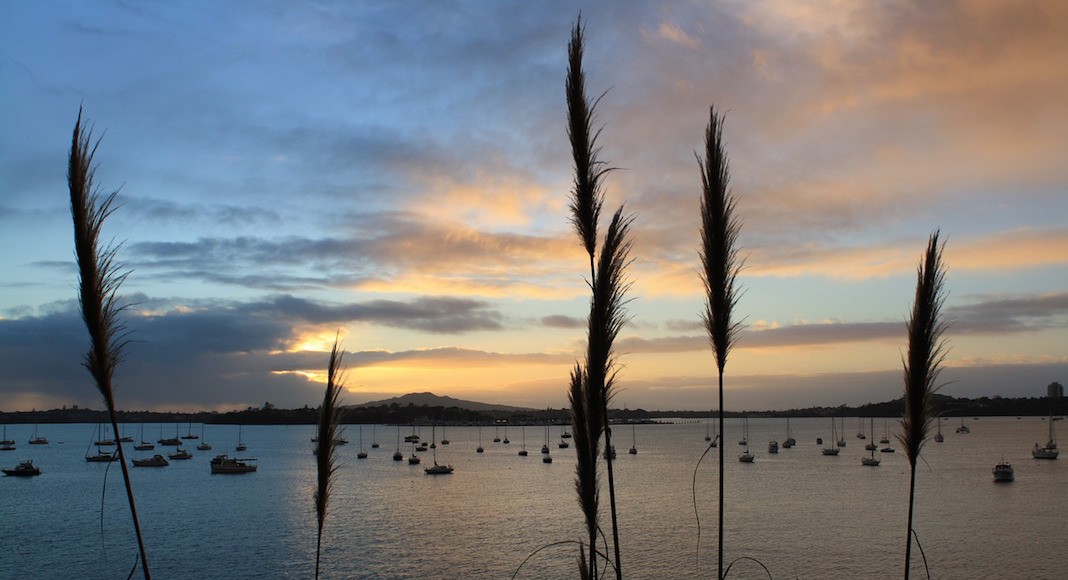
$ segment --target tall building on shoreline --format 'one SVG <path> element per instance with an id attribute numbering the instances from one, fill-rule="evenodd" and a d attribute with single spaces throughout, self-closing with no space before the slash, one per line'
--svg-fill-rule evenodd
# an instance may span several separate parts
<path id="1" fill-rule="evenodd" d="M 1054 399 L 1059 399 L 1063 398 L 1064 394 L 1064 390 L 1062 385 L 1058 382 L 1054 381 L 1047 386 L 1047 398 Z"/>

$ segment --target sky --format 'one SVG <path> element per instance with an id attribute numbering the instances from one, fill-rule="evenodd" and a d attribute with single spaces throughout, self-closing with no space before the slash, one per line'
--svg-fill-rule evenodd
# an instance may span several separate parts
<path id="1" fill-rule="evenodd" d="M 103 405 L 81 362 L 89 340 L 78 310 L 66 163 L 79 106 L 99 139 L 97 181 L 103 194 L 118 190 L 118 206 L 103 228 L 129 274 L 120 291 L 131 340 L 115 378 L 119 408 L 177 410 L 317 405 L 331 345 L 338 336 L 347 355 L 346 404 L 423 391 L 480 401 L 540 408 L 566 406 L 569 371 L 584 355 L 588 262 L 567 215 L 572 175 L 564 96 L 568 37 L 581 10 L 588 94 L 598 96 L 601 158 L 616 169 L 606 178 L 606 214 L 621 206 L 634 217 L 627 324 L 618 338 L 618 407 L 709 410 L 716 406 L 716 367 L 700 318 L 704 297 L 698 270 L 700 176 L 697 161 L 712 105 L 727 115 L 724 131 L 739 219 L 742 294 L 735 313 L 746 324 L 725 368 L 726 409 L 779 409 L 892 400 L 902 394 L 901 360 L 919 260 L 933 230 L 945 239 L 947 351 L 941 392 L 954 396 L 1043 396 L 1048 382 L 1068 380 L 1068 3 L 1053 1 L 874 2 L 765 0 L 704 2 L 117 2 L 2 2 L 0 17 L 0 410 Z"/>

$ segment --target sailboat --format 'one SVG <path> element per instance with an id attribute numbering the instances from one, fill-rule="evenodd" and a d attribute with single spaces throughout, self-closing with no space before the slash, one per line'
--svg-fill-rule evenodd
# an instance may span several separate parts
<path id="1" fill-rule="evenodd" d="M 549 449 L 547 444 L 549 435 L 549 427 L 548 422 L 545 427 L 545 443 L 542 448 L 543 458 L 543 463 L 552 463 L 552 458 L 549 453 Z"/>
<path id="2" fill-rule="evenodd" d="M 139 451 L 154 450 L 155 445 L 150 442 L 147 442 L 144 438 L 144 423 L 142 420 L 140 428 L 140 434 L 139 436 L 140 442 L 134 446 L 134 449 Z"/>
<path id="3" fill-rule="evenodd" d="M 482 442 L 482 431 L 481 426 L 482 428 L 481 422 L 478 426 L 479 444 L 476 450 L 477 453 L 484 453 L 484 448 Z"/>
<path id="4" fill-rule="evenodd" d="M 497 443 L 501 442 L 501 440 L 498 434 L 498 427 L 495 423 L 495 435 L 493 441 L 493 442 Z"/>
<path id="5" fill-rule="evenodd" d="M 89 455 L 89 448 L 93 448 L 93 440 L 91 440 L 89 447 L 86 452 L 85 458 L 87 462 L 111 462 L 119 460 L 116 453 L 104 451 L 97 446 L 97 455 Z M 98 423 L 98 435 L 97 439 L 99 439 L 100 431 L 100 426 Z"/>
<path id="6" fill-rule="evenodd" d="M 739 455 L 739 461 L 745 463 L 751 463 L 754 461 L 754 457 L 749 451 L 747 443 L 749 436 L 748 422 L 748 418 L 746 416 L 744 419 L 744 432 L 743 441 L 746 442 L 746 447 L 743 453 Z"/>
<path id="7" fill-rule="evenodd" d="M 792 437 L 791 433 L 790 424 L 790 419 L 788 416 L 786 419 L 786 438 L 781 446 L 784 448 L 790 448 L 796 444 L 796 440 Z"/>
<path id="8" fill-rule="evenodd" d="M 844 427 L 844 416 L 841 420 L 841 435 L 837 442 L 837 447 L 846 447 L 847 445 L 844 435 L 845 428 Z"/>
<path id="9" fill-rule="evenodd" d="M 941 443 L 944 441 L 944 437 L 941 431 L 941 421 L 942 417 L 939 415 L 937 423 L 937 432 L 935 438 L 935 442 Z"/>
<path id="10" fill-rule="evenodd" d="M 888 436 L 888 420 L 884 418 L 884 434 L 881 438 L 879 442 L 881 444 L 887 444 L 890 442 Z"/>
<path id="11" fill-rule="evenodd" d="M 561 440 L 559 444 L 558 443 L 558 448 L 564 449 L 569 448 L 569 443 L 565 439 L 565 434 L 570 438 L 570 434 L 566 432 L 565 426 L 561 426 Z"/>
<path id="12" fill-rule="evenodd" d="M 961 425 L 956 429 L 956 433 L 966 434 L 970 433 L 970 429 L 964 424 L 964 417 L 962 413 L 961 418 Z"/>
<path id="13" fill-rule="evenodd" d="M 364 449 L 362 435 L 362 425 L 360 425 L 360 432 L 359 436 L 360 440 L 360 450 L 357 455 L 357 459 L 365 459 L 368 457 L 368 453 Z"/>
<path id="14" fill-rule="evenodd" d="M 453 473 L 454 469 L 451 465 L 439 465 L 436 460 L 436 448 L 433 452 L 433 459 L 434 465 L 424 468 L 424 472 L 428 475 L 434 475 L 449 474 Z M 436 438 L 436 434 L 432 427 L 432 440 Z"/>
<path id="15" fill-rule="evenodd" d="M 7 426 L 6 423 L 3 427 L 3 438 L 0 442 L 0 451 L 8 451 L 15 450 L 14 445 L 16 441 L 8 439 L 6 433 Z"/>
<path id="16" fill-rule="evenodd" d="M 247 450 L 247 445 L 243 441 L 242 430 L 242 426 L 243 425 L 239 424 L 239 433 L 238 442 L 235 448 L 236 451 L 243 451 Z"/>
<path id="17" fill-rule="evenodd" d="M 178 436 L 178 423 L 176 423 L 176 433 L 175 437 L 171 438 L 164 438 L 162 433 L 163 427 L 162 422 L 160 425 L 160 433 L 161 431 L 160 439 L 156 442 L 162 446 L 177 446 L 181 445 L 181 441 Z"/>
<path id="18" fill-rule="evenodd" d="M 822 454 L 826 456 L 837 456 L 841 450 L 833 443 L 837 440 L 836 427 L 836 422 L 832 416 L 831 421 L 832 425 L 831 444 L 829 447 L 825 447 L 821 449 Z M 823 439 L 817 439 L 818 444 Z"/>
<path id="19" fill-rule="evenodd" d="M 400 440 L 400 427 L 398 424 L 397 429 L 397 447 L 395 452 L 391 458 L 395 461 L 403 461 L 404 457 L 400 450 L 399 446 Z"/>
<path id="20" fill-rule="evenodd" d="M 712 438 L 709 431 L 709 422 L 710 421 L 706 420 L 706 434 L 704 438 L 705 441 L 708 442 L 712 440 Z"/>
<path id="21" fill-rule="evenodd" d="M 880 460 L 876 459 L 874 454 L 875 452 L 875 444 L 870 444 L 865 447 L 869 449 L 871 455 L 867 458 L 862 458 L 862 465 L 867 466 L 879 466 Z M 874 439 L 874 417 L 870 418 L 871 437 Z"/>
<path id="22" fill-rule="evenodd" d="M 42 436 L 38 436 L 37 431 L 37 426 L 35 423 L 33 434 L 31 438 L 28 442 L 29 444 L 34 445 L 48 444 L 49 442 L 46 438 Z"/>
<path id="23" fill-rule="evenodd" d="M 377 443 L 376 433 L 376 429 L 377 425 L 373 425 L 372 428 L 373 429 L 372 436 L 372 442 L 371 447 L 375 449 L 379 448 L 380 446 L 378 442 Z"/>
<path id="24" fill-rule="evenodd" d="M 525 425 L 521 427 L 521 448 L 517 455 L 521 456 L 528 456 L 528 452 L 525 447 Z"/>
<path id="25" fill-rule="evenodd" d="M 188 427 L 187 434 L 181 437 L 181 439 L 190 440 L 194 440 L 199 439 L 199 436 L 191 432 L 191 428 L 192 422 L 188 422 Z"/>
<path id="26" fill-rule="evenodd" d="M 746 446 L 748 445 L 748 435 L 747 428 L 743 426 L 743 436 L 738 442 L 739 445 Z M 748 418 L 744 419 L 745 420 Z"/>
<path id="27" fill-rule="evenodd" d="M 866 439 L 866 437 L 862 430 L 862 418 L 858 416 L 858 431 L 856 435 L 857 438 L 862 440 Z"/>
<path id="28" fill-rule="evenodd" d="M 205 425 L 202 422 L 202 432 L 200 437 L 201 441 L 197 446 L 197 450 L 203 451 L 212 450 L 212 445 L 206 441 L 206 439 L 204 436 Z"/>
<path id="29" fill-rule="evenodd" d="M 441 441 L 441 445 L 446 445 L 450 444 L 450 440 L 445 437 L 445 427 L 443 424 L 443 438 Z"/>
<path id="30" fill-rule="evenodd" d="M 506 423 L 504 430 L 505 435 L 502 443 L 505 444 L 510 444 L 510 440 L 508 438 L 507 433 L 507 429 L 508 427 Z"/>
<path id="31" fill-rule="evenodd" d="M 1054 422 L 1051 414 L 1048 419 L 1049 429 L 1049 440 L 1043 448 L 1036 442 L 1032 451 L 1032 454 L 1035 459 L 1057 459 L 1059 453 L 1055 439 Z"/>
<path id="32" fill-rule="evenodd" d="M 630 448 L 628 453 L 632 455 L 637 455 L 636 443 L 635 430 L 635 426 L 632 422 L 632 447 Z"/>

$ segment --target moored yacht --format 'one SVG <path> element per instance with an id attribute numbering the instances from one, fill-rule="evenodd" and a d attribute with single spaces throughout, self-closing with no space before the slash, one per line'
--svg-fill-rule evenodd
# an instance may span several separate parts
<path id="1" fill-rule="evenodd" d="M 1014 472 L 1010 463 L 1003 460 L 995 465 L 993 469 L 994 482 L 1010 482 L 1014 481 Z"/>

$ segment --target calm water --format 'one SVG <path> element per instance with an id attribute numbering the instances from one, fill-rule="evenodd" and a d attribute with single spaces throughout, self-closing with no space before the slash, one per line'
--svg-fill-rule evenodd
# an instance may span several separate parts
<path id="1" fill-rule="evenodd" d="M 349 425 L 324 533 L 323 578 L 509 578 L 527 555 L 552 542 L 581 539 L 583 527 L 573 490 L 574 451 L 558 449 L 559 427 L 551 430 L 552 465 L 540 461 L 545 428 L 528 427 L 524 433 L 530 457 L 517 456 L 523 434 L 515 426 L 507 432 L 512 444 L 493 443 L 493 428 L 482 428 L 484 454 L 476 454 L 478 428 L 447 428 L 450 445 L 438 447 L 438 459 L 457 468 L 452 476 L 425 476 L 421 467 L 389 459 L 396 448 L 397 428 L 375 427 L 380 449 L 371 449 L 372 427 L 364 426 L 363 437 L 370 459 L 357 461 L 360 428 Z M 881 467 L 861 467 L 862 446 L 856 418 L 845 422 L 847 446 L 838 457 L 822 457 L 814 438 L 829 438 L 829 419 L 791 420 L 798 446 L 769 456 L 766 442 L 785 438 L 784 419 L 749 420 L 754 464 L 739 464 L 741 421 L 727 420 L 727 476 L 726 559 L 748 556 L 762 561 L 776 578 L 897 578 L 902 574 L 909 466 L 902 454 L 880 454 Z M 132 468 L 133 482 L 152 569 L 157 578 L 309 578 L 314 574 L 315 518 L 313 509 L 314 467 L 309 426 L 244 428 L 243 437 L 260 466 L 258 473 L 236 476 L 210 476 L 208 461 L 216 453 L 233 453 L 237 427 L 208 425 L 205 438 L 216 447 L 193 457 L 161 469 Z M 969 422 L 971 434 L 954 434 L 958 422 L 944 422 L 945 443 L 929 443 L 917 477 L 916 528 L 934 578 L 1063 578 L 1068 572 L 1068 461 L 1033 461 L 1030 446 L 1046 439 L 1047 423 L 1036 418 L 986 418 Z M 31 457 L 45 474 L 36 478 L 0 478 L 0 578 L 121 578 L 132 566 L 137 551 L 118 465 L 112 465 L 104 488 L 106 464 L 87 464 L 82 457 L 97 428 L 91 425 L 41 425 L 38 432 L 53 442 L 47 446 L 26 446 L 32 426 L 8 426 L 8 436 L 18 441 L 18 451 L 0 453 L 0 464 L 7 467 Z M 694 467 L 704 447 L 705 424 L 639 425 L 635 430 L 638 455 L 630 456 L 631 427 L 615 427 L 619 455 L 615 469 L 624 571 L 628 579 L 715 576 L 717 466 L 713 449 L 696 477 L 701 530 L 700 561 L 692 491 Z M 521 568 L 519 578 L 574 578 L 578 547 L 565 544 L 540 551 Z M 993 484 L 990 468 L 1003 457 L 1017 470 L 1014 484 Z M 766 578 L 757 565 L 742 561 L 732 570 L 730 578 Z M 923 578 L 921 557 L 914 549 L 914 572 Z M 159 426 L 147 426 L 146 439 L 159 439 Z M 876 440 L 883 434 L 882 420 L 876 420 Z M 130 458 L 150 455 L 129 449 Z"/>

